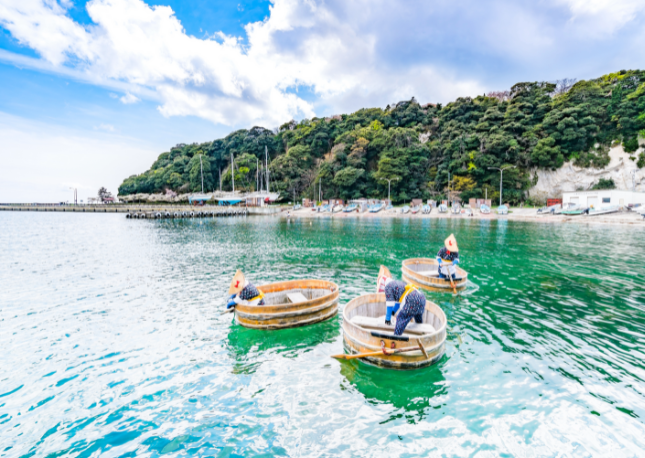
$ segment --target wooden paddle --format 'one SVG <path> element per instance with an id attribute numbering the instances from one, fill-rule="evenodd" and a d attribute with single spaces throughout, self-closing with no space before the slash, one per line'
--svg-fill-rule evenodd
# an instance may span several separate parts
<path id="1" fill-rule="evenodd" d="M 449 271 L 448 274 L 448 276 L 450 280 L 451 285 L 453 289 L 453 292 L 456 296 L 457 292 L 457 291 L 451 275 Z"/>
<path id="2" fill-rule="evenodd" d="M 234 312 L 235 308 L 236 307 L 232 307 L 229 309 L 225 310 L 225 311 L 220 313 L 220 315 L 224 315 L 225 314 Z"/>
<path id="3" fill-rule="evenodd" d="M 406 348 L 387 350 L 389 349 L 384 348 L 381 350 L 372 352 L 368 352 L 351 355 L 344 354 L 332 355 L 332 358 L 339 359 L 349 360 L 366 357 L 383 355 L 387 356 L 391 356 L 395 354 L 400 353 L 418 350 L 421 348 L 419 347 L 406 347 Z"/>

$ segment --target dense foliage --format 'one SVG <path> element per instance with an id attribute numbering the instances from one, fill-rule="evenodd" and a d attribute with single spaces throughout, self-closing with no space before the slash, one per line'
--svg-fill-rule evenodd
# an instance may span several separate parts
<path id="1" fill-rule="evenodd" d="M 503 183 L 505 201 L 516 202 L 523 200 L 534 179 L 532 172 L 536 167 L 556 169 L 571 159 L 579 166 L 601 168 L 609 163 L 608 149 L 612 142 L 621 141 L 627 153 L 638 150 L 638 134 L 645 136 L 645 71 L 621 71 L 590 81 L 550 83 L 518 83 L 508 91 L 491 93 L 486 96 L 460 98 L 445 106 L 429 104 L 421 106 L 414 98 L 385 108 L 362 109 L 353 114 L 288 122 L 274 132 L 260 127 L 233 132 L 225 138 L 202 144 L 179 145 L 160 155 L 151 168 L 143 174 L 127 178 L 119 188 L 119 194 L 201 191 L 201 167 L 203 167 L 205 191 L 219 189 L 230 190 L 232 185 L 231 154 L 234 158 L 234 176 L 236 189 L 252 190 L 256 188 L 257 164 L 263 162 L 266 146 L 270 158 L 271 188 L 281 192 L 283 199 L 317 197 L 319 187 L 324 198 L 386 197 L 390 178 L 393 201 L 400 202 L 415 198 L 445 197 L 448 188 L 461 193 L 461 198 L 482 197 L 486 191 L 493 200 L 499 196 L 499 171 L 491 168 L 515 165 L 504 172 Z"/>

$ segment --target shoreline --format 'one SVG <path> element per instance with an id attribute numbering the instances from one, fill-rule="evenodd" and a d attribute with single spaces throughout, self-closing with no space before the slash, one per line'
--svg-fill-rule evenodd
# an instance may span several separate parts
<path id="1" fill-rule="evenodd" d="M 290 217 L 301 218 L 315 218 L 342 219 L 348 218 L 371 219 L 385 219 L 392 218 L 416 220 L 444 219 L 479 220 L 503 220 L 533 222 L 547 224 L 555 224 L 568 223 L 594 225 L 608 224 L 613 225 L 641 225 L 645 228 L 645 220 L 641 214 L 631 211 L 623 211 L 611 214 L 594 216 L 576 215 L 572 216 L 562 215 L 538 214 L 536 208 L 510 208 L 508 215 L 498 215 L 493 212 L 487 215 L 475 211 L 472 217 L 463 214 L 455 215 L 448 213 L 439 213 L 434 208 L 431 214 L 402 214 L 398 208 L 396 213 L 383 211 L 376 213 L 365 212 L 361 213 L 354 212 L 350 213 L 319 213 L 307 208 L 302 208 L 297 211 L 289 210 Z M 279 216 L 286 217 L 286 211 L 282 211 Z"/>

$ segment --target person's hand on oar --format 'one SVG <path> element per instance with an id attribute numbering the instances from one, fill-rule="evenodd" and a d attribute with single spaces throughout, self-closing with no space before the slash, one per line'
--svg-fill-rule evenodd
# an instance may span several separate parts
<path id="1" fill-rule="evenodd" d="M 225 314 L 234 312 L 236 303 L 234 300 L 236 294 L 232 294 L 232 295 L 228 297 L 229 301 L 227 304 L 227 310 L 224 310 L 226 311 L 220 313 L 220 315 L 224 315 Z"/>

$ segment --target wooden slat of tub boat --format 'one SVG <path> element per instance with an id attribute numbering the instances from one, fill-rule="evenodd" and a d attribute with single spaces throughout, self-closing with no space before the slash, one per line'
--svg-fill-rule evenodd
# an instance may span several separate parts
<path id="1" fill-rule="evenodd" d="M 294 280 L 259 286 L 258 288 L 262 293 L 267 294 L 303 289 L 321 289 L 329 293 L 305 302 L 295 303 L 287 303 L 276 305 L 254 306 L 246 306 L 240 305 L 236 306 L 236 322 L 242 326 L 257 329 L 279 329 L 302 326 L 326 320 L 336 315 L 338 310 L 339 288 L 335 283 L 321 280 Z"/>
<path id="2" fill-rule="evenodd" d="M 445 351 L 446 329 L 446 318 L 444 312 L 433 302 L 427 301 L 422 322 L 431 324 L 435 329 L 435 333 L 422 335 L 407 335 L 408 341 L 378 336 L 389 334 L 385 332 L 376 332 L 370 329 L 365 329 L 351 322 L 352 318 L 357 315 L 375 317 L 383 316 L 386 310 L 385 301 L 385 294 L 367 294 L 354 299 L 346 305 L 343 314 L 343 341 L 345 350 L 352 354 L 377 351 L 382 348 L 382 342 L 389 350 L 394 343 L 394 348 L 407 347 L 421 343 L 426 350 L 427 356 L 420 350 L 388 356 L 374 356 L 362 358 L 363 361 L 379 366 L 397 369 L 414 369 L 430 365 L 438 361 L 443 355 Z"/>
<path id="3" fill-rule="evenodd" d="M 418 287 L 428 291 L 441 292 L 452 292 L 452 287 L 449 280 L 446 280 L 419 274 L 410 268 L 411 265 L 418 265 L 427 266 L 430 268 L 438 268 L 438 263 L 435 259 L 425 258 L 411 258 L 403 261 L 402 266 L 402 278 L 406 281 Z M 454 282 L 456 290 L 462 290 L 466 288 L 467 284 L 467 272 L 459 267 L 456 267 L 457 274 L 462 278 Z"/>

